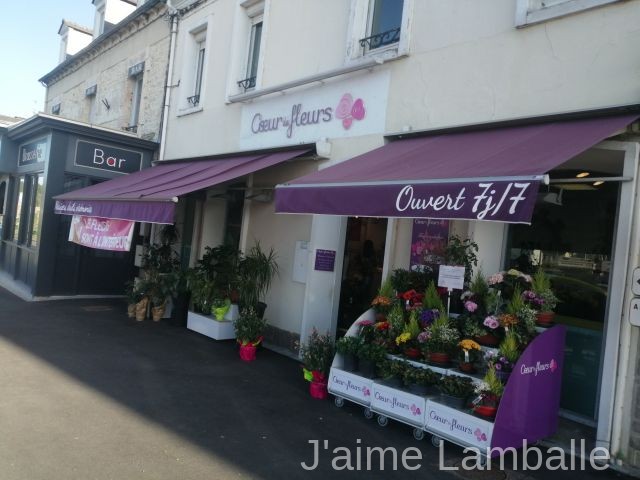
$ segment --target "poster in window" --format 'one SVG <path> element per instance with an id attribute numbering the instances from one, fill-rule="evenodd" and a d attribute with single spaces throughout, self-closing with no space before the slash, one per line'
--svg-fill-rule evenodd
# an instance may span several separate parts
<path id="1" fill-rule="evenodd" d="M 75 215 L 72 218 L 68 240 L 77 244 L 96 249 L 103 250 L 126 252 L 130 250 L 135 221 L 122 220 Z"/>
<path id="2" fill-rule="evenodd" d="M 413 226 L 410 259 L 410 267 L 412 271 L 421 271 L 428 267 L 433 267 L 444 263 L 444 252 L 447 244 L 449 232 L 449 220 L 429 219 L 414 219 Z"/>

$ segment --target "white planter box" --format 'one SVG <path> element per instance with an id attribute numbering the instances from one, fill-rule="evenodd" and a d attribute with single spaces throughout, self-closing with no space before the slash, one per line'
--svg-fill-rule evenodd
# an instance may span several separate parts
<path id="1" fill-rule="evenodd" d="M 235 338 L 234 326 L 232 321 L 216 321 L 213 316 L 208 316 L 188 311 L 188 317 L 187 328 L 202 334 L 208 337 L 218 340 L 226 340 Z"/>

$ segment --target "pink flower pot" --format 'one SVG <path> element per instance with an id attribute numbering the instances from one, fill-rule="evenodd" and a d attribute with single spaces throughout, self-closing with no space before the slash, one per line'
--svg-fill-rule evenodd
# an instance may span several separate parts
<path id="1" fill-rule="evenodd" d="M 327 382 L 325 381 L 312 380 L 310 383 L 309 391 L 312 398 L 324 400 L 328 397 Z"/>
<path id="2" fill-rule="evenodd" d="M 256 360 L 256 346 L 249 344 L 247 345 L 240 345 L 239 352 L 240 357 L 243 361 L 248 362 Z"/>

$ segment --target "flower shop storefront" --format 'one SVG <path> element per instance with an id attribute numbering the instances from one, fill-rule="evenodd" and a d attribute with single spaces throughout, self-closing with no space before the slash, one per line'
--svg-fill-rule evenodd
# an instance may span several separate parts
<path id="1" fill-rule="evenodd" d="M 623 338 L 631 326 L 621 321 L 628 282 L 638 152 L 636 142 L 607 140 L 636 120 L 638 115 L 614 115 L 401 138 L 377 149 L 276 188 L 277 212 L 389 218 L 388 246 L 395 250 L 386 263 L 387 279 L 379 295 L 390 299 L 356 320 L 344 339 L 340 341 L 328 387 L 339 403 L 346 399 L 364 406 L 367 417 L 376 414 L 381 425 L 390 418 L 412 425 L 416 437 L 425 432 L 464 445 L 521 447 L 522 439 L 539 440 L 555 433 L 560 408 L 565 416 L 594 427 L 597 445 L 619 450 L 625 436 L 619 406 L 630 401 L 618 379 L 624 375 L 630 348 Z M 432 272 L 412 296 L 393 287 L 393 271 L 405 267 L 412 252 L 409 245 L 395 245 L 409 240 L 417 218 L 449 220 L 451 236 L 473 261 L 468 264 L 462 285 L 453 289 L 451 316 L 444 297 L 422 295 L 424 284 L 443 285 L 436 264 L 423 270 Z M 407 391 L 418 384 L 425 389 L 437 384 L 441 393 L 475 399 L 473 403 L 453 405 L 432 391 Z M 442 430 L 437 421 L 468 423 L 470 435 L 465 439 Z M 540 313 L 556 308 L 556 326 Z M 361 365 L 354 372 L 351 356 L 358 351 Z M 545 397 L 540 403 L 530 404 L 533 391 Z M 383 369 L 369 370 L 371 362 Z M 597 223 L 598 228 L 589 228 L 589 221 Z M 512 372 L 508 381 L 503 372 Z"/>

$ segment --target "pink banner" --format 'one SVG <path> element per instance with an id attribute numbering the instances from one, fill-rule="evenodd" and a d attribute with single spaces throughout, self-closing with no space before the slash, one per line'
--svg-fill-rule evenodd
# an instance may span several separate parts
<path id="1" fill-rule="evenodd" d="M 91 248 L 104 250 L 117 251 L 130 251 L 133 232 L 134 221 L 122 220 L 73 215 L 68 240 L 75 243 Z"/>

